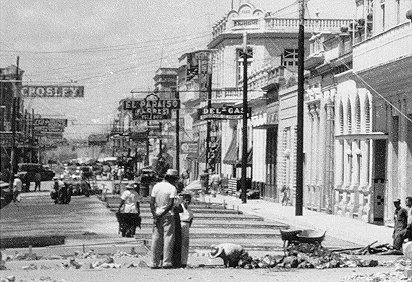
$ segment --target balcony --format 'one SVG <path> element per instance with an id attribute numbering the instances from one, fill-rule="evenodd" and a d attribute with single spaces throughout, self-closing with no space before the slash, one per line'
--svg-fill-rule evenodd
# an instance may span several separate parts
<path id="1" fill-rule="evenodd" d="M 357 72 L 381 65 L 403 58 L 412 56 L 412 22 L 405 22 L 370 38 L 353 46 L 353 70 Z"/>
<path id="2" fill-rule="evenodd" d="M 299 19 L 295 18 L 284 18 L 267 17 L 263 18 L 241 18 L 223 19 L 213 27 L 213 40 L 222 34 L 243 32 L 243 30 L 251 30 L 255 32 L 264 32 L 297 33 L 299 28 Z M 340 28 L 343 26 L 349 26 L 351 20 L 343 19 L 305 19 L 305 28 L 306 32 L 314 32 L 312 31 L 320 32 L 324 31 L 333 32 L 340 32 Z"/>

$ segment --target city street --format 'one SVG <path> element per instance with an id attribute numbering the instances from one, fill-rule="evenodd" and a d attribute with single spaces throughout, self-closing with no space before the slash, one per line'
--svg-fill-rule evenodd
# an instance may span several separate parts
<path id="1" fill-rule="evenodd" d="M 412 281 L 412 0 L 381 1 L 369 0 L 241 0 L 237 1 L 207 0 L 194 1 L 168 0 L 135 1 L 83 0 L 79 1 L 13 0 L 0 3 L 0 282 L 105 281 L 341 281 L 353 282 Z"/>
<path id="2" fill-rule="evenodd" d="M 2 239 L 6 237 L 18 238 L 22 236 L 36 238 L 59 236 L 65 236 L 65 244 L 35 248 L 24 247 L 2 250 L 3 258 L 31 252 L 37 256 L 38 260 L 22 260 L 14 259 L 6 262 L 7 270 L 0 272 L 0 278 L 15 274 L 18 279 L 38 279 L 46 277 L 57 280 L 62 279 L 66 281 L 112 281 L 117 278 L 123 281 L 137 281 L 132 277 L 137 274 L 149 281 L 168 281 L 168 279 L 180 279 L 198 281 L 234 281 L 249 281 L 253 279 L 260 281 L 302 281 L 302 279 L 313 279 L 308 281 L 336 281 L 356 273 L 369 273 L 393 271 L 394 266 L 373 268 L 337 269 L 327 269 L 319 270 L 307 269 L 295 270 L 278 268 L 249 270 L 241 269 L 224 269 L 221 259 L 211 259 L 208 254 L 210 245 L 225 242 L 235 242 L 245 246 L 252 257 L 262 257 L 267 254 L 282 257 L 282 243 L 278 229 L 289 228 L 285 224 L 242 213 L 236 209 L 225 209 L 218 204 L 196 202 L 193 206 L 195 220 L 191 232 L 191 244 L 189 260 L 191 268 L 172 270 L 152 270 L 148 268 L 150 264 L 151 218 L 146 199 L 141 206 L 142 217 L 142 229 L 137 231 L 136 238 L 122 238 L 118 233 L 118 226 L 114 212 L 119 195 L 108 195 L 107 205 L 97 195 L 89 197 L 81 196 L 73 197 L 69 205 L 55 205 L 49 196 L 48 191 L 23 193 L 22 202 L 17 204 L 13 203 L 1 210 L 0 222 Z M 88 265 L 104 259 L 110 255 L 120 267 L 115 269 L 89 269 Z M 327 236 L 323 245 L 334 249 L 356 247 L 356 244 Z M 75 257 L 77 262 L 83 266 L 79 269 L 65 268 L 61 266 L 71 257 Z M 100 256 L 86 258 L 78 256 L 91 251 Z M 379 262 L 392 261 L 397 257 L 380 257 Z M 124 255 L 134 248 L 135 256 Z M 111 182 L 98 183 L 110 186 Z M 136 268 L 128 268 L 133 263 Z M 52 183 L 43 183 L 45 187 Z M 378 257 L 365 256 L 369 259 Z M 15 214 L 19 215 L 17 220 Z"/>

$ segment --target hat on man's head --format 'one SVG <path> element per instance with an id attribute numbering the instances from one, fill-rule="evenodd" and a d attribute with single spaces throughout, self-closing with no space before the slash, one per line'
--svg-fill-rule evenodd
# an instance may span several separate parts
<path id="1" fill-rule="evenodd" d="M 128 184 L 124 187 L 127 189 L 134 189 L 134 185 L 130 183 L 131 184 Z"/>
<path id="2" fill-rule="evenodd" d="M 14 177 L 20 177 L 20 174 L 15 174 Z"/>
<path id="3" fill-rule="evenodd" d="M 168 169 L 165 175 L 166 176 L 178 177 L 179 175 L 178 176 L 178 171 L 174 169 Z"/>
<path id="4" fill-rule="evenodd" d="M 59 177 L 55 176 L 54 175 L 53 180 L 58 180 L 58 178 Z"/>
<path id="5" fill-rule="evenodd" d="M 394 199 L 393 203 L 400 203 L 401 201 L 399 198 L 395 200 Z"/>

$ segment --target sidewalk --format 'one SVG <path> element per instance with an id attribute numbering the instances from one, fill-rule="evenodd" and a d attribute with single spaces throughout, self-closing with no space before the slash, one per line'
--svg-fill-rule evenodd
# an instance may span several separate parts
<path id="1" fill-rule="evenodd" d="M 279 203 L 270 202 L 261 200 L 247 200 L 247 204 L 243 204 L 240 199 L 232 196 L 217 195 L 216 199 L 206 194 L 205 201 L 215 203 L 226 203 L 229 208 L 238 209 L 246 214 L 261 216 L 266 220 L 276 221 L 287 224 L 296 228 L 322 230 L 326 230 L 326 236 L 330 236 L 358 244 L 362 246 L 370 244 L 377 240 L 380 243 L 388 243 L 392 244 L 392 236 L 393 228 L 375 225 L 367 223 L 354 219 L 312 211 L 305 209 L 303 211 L 303 216 L 295 216 L 295 206 L 283 206 Z"/>

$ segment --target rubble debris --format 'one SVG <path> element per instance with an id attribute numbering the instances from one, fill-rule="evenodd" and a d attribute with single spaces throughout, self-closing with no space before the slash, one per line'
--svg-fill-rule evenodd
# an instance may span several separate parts
<path id="1" fill-rule="evenodd" d="M 0 282 L 15 282 L 16 280 L 15 276 L 11 275 L 12 276 L 4 277 L 0 277 Z"/>
<path id="2" fill-rule="evenodd" d="M 38 269 L 37 265 L 33 264 L 28 265 L 30 266 L 23 266 L 22 269 L 25 270 L 36 270 Z"/>
<path id="3" fill-rule="evenodd" d="M 375 267 L 379 265 L 378 260 L 362 259 L 360 257 L 351 255 L 344 255 L 330 251 L 326 248 L 311 244 L 305 243 L 300 244 L 288 249 L 288 254 L 282 257 L 267 255 L 261 258 L 253 258 L 248 255 L 241 257 L 238 263 L 238 267 L 247 269 L 264 268 L 271 268 L 275 267 L 282 268 L 314 268 L 318 269 L 350 267 Z"/>

